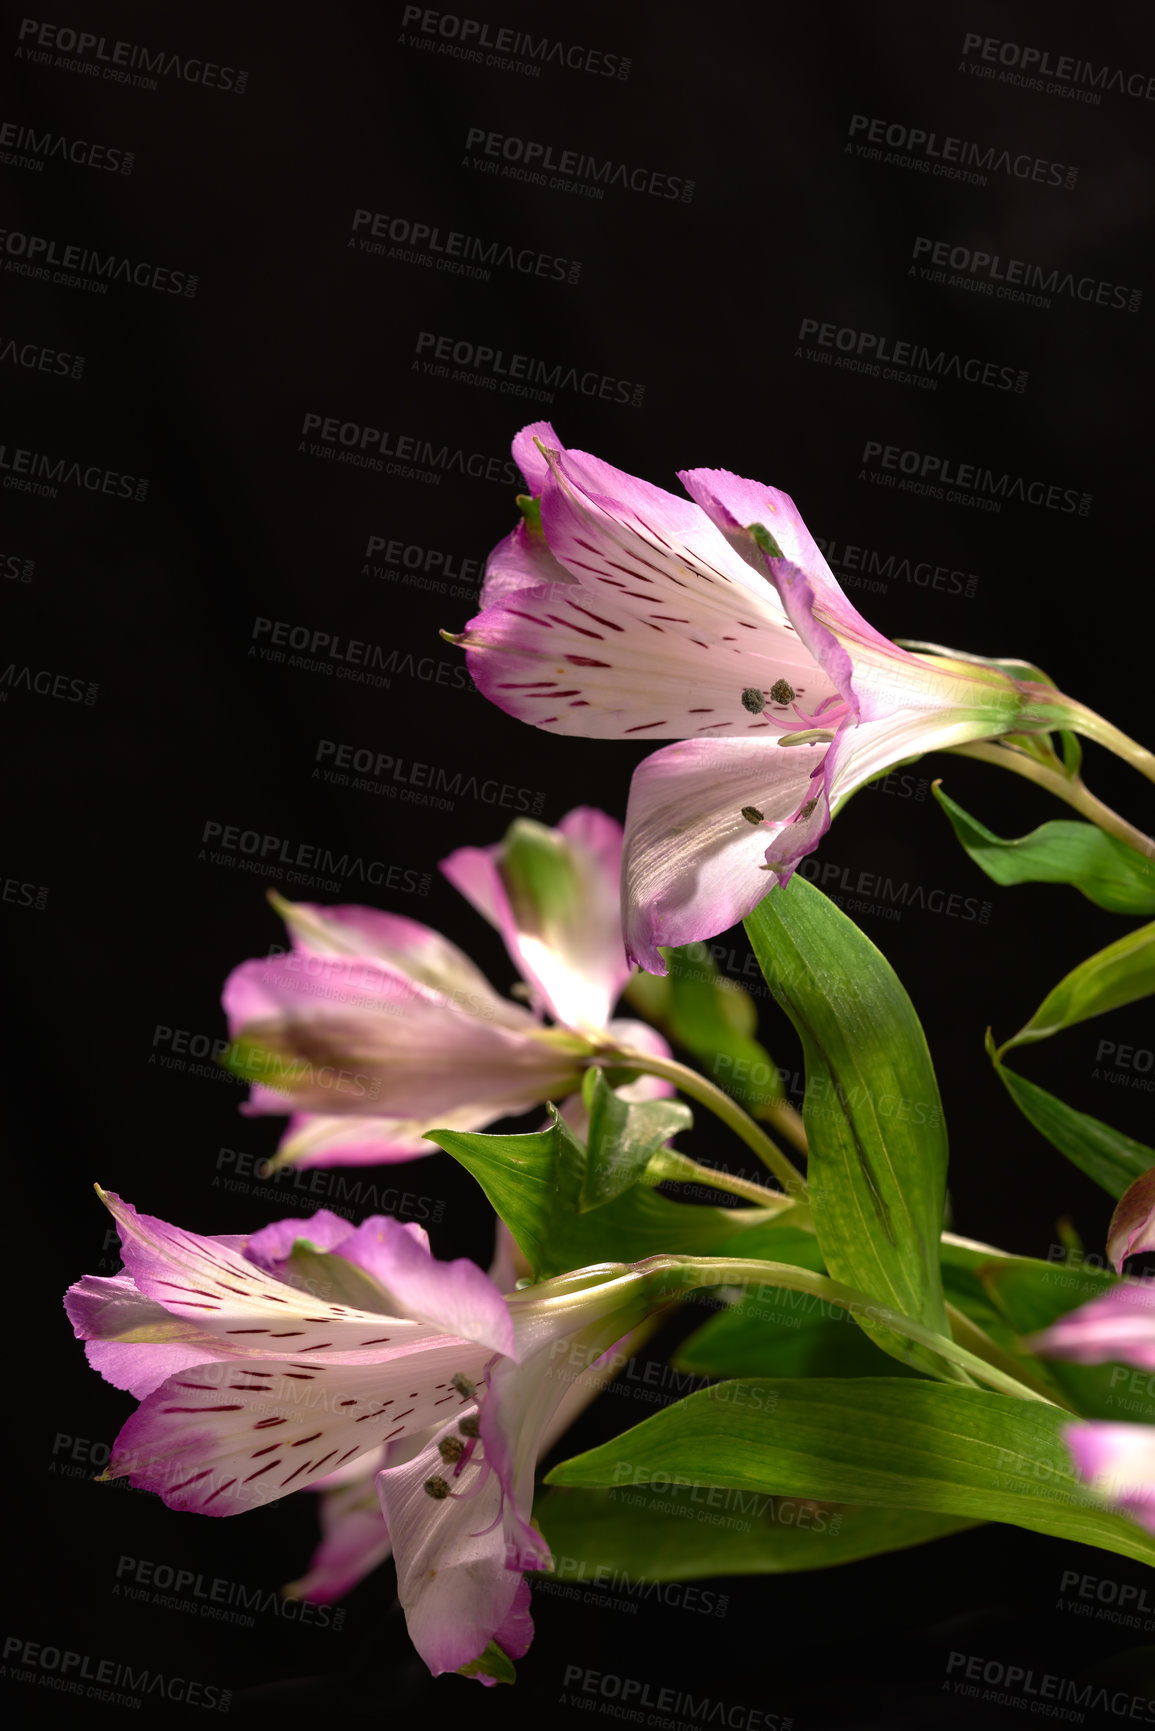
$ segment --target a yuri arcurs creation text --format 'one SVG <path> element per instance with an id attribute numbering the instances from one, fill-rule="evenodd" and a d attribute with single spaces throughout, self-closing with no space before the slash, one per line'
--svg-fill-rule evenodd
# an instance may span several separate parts
<path id="1" fill-rule="evenodd" d="M 520 982 L 503 997 L 450 937 L 388 910 L 272 901 L 290 933 L 287 952 L 241 963 L 225 984 L 229 1066 L 255 1083 L 246 1111 L 288 1118 L 275 1164 L 313 1166 L 453 1158 L 476 1180 L 479 1222 L 496 1233 L 492 1267 L 439 1259 L 422 1228 L 375 1215 L 356 1224 L 326 1211 L 225 1236 L 162 1221 L 102 1191 L 119 1229 L 124 1269 L 71 1287 L 67 1313 L 94 1369 L 139 1402 L 114 1443 L 109 1468 L 183 1513 L 229 1517 L 298 1491 L 321 1492 L 318 1550 L 287 1593 L 333 1600 L 391 1557 L 410 1637 L 431 1670 L 508 1683 L 532 1643 L 531 1584 L 556 1558 L 651 1581 L 819 1567 L 936 1540 L 977 1522 L 1008 1522 L 1155 1564 L 1155 1400 L 1120 1423 L 1119 1368 L 1155 1366 L 1152 1288 L 1124 1270 L 1155 1244 L 1155 1151 L 1064 1103 L 1007 1063 L 1008 1053 L 1155 992 L 1155 846 L 1083 783 L 1080 734 L 1155 779 L 1153 756 L 1027 663 L 882 636 L 849 604 L 788 496 L 721 470 L 688 470 L 680 497 L 562 445 L 544 422 L 517 435 L 521 522 L 490 556 L 479 614 L 457 635 L 476 685 L 517 723 L 588 737 L 671 741 L 636 767 L 625 821 L 579 806 L 553 826 L 519 818 L 503 837 L 466 837 L 440 868 L 474 911 L 500 934 Z M 992 1064 L 1011 1098 L 990 1136 L 1012 1142 L 1023 1118 L 1117 1202 L 1107 1245 L 1116 1272 L 1021 1255 L 943 1229 L 949 1143 L 931 1052 L 909 996 L 877 947 L 796 869 L 858 789 L 925 752 L 963 755 L 1012 771 L 1054 794 L 1077 814 L 1001 838 L 934 784 L 936 798 L 967 856 L 1001 887 L 1058 882 L 1132 924 L 1049 989 L 1029 1023 L 999 1044 L 975 1030 L 974 1064 Z M 697 1390 L 537 1479 L 538 1462 L 672 1309 L 713 1295 L 673 1363 L 701 1380 Z M 787 1098 L 748 992 L 718 972 L 705 943 L 741 920 L 772 1000 L 800 1035 L 806 1063 L 801 1113 Z M 761 1492 L 759 1518 L 719 1526 L 681 1520 L 670 1496 Z M 712 1112 L 736 1139 L 725 1167 L 693 1159 L 694 1109 Z M 800 1501 L 823 1516 L 823 1541 L 804 1545 L 782 1511 Z"/>

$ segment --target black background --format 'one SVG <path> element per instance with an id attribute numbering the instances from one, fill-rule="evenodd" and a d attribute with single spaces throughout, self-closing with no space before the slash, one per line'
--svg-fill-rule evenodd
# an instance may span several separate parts
<path id="1" fill-rule="evenodd" d="M 243 94 L 167 75 L 151 90 L 20 57 L 20 10 L 4 10 L 2 121 L 134 153 L 129 174 L 48 158 L 41 171 L 3 163 L 3 228 L 196 276 L 194 295 L 113 282 L 105 295 L 21 274 L 11 239 L 3 268 L 4 666 L 16 668 L 0 704 L 10 776 L 3 872 L 0 924 L 11 941 L 12 1170 L 23 1196 L 8 1233 L 29 1267 L 15 1275 L 9 1520 L 30 1530 L 9 1564 L 13 1634 L 233 1689 L 232 1713 L 273 1722 L 319 1711 L 369 1725 L 392 1713 L 582 1722 L 558 1697 L 573 1663 L 818 1726 L 996 1723 L 998 1711 L 942 1692 L 950 1650 L 1087 1676 L 1149 1638 L 1055 1610 L 1064 1569 L 1141 1582 L 1137 1565 L 999 1526 L 842 1570 L 731 1583 L 724 1619 L 646 1605 L 634 1617 L 538 1594 L 536 1639 L 513 1692 L 429 1678 L 409 1648 L 387 1566 L 350 1598 L 342 1630 L 298 1627 L 267 1614 L 245 1631 L 112 1594 L 122 1554 L 271 1587 L 301 1571 L 314 1537 L 315 1501 L 308 1493 L 232 1522 L 176 1516 L 142 1493 L 89 1482 L 130 1403 L 87 1371 L 59 1310 L 59 1292 L 82 1273 L 117 1267 L 91 1181 L 202 1232 L 243 1231 L 326 1198 L 251 1177 L 280 1126 L 236 1115 L 244 1091 L 222 1075 L 169 1065 L 176 1036 L 220 1038 L 219 986 L 232 966 L 282 938 L 259 877 L 207 857 L 205 824 L 232 825 L 392 866 L 393 892 L 349 884 L 316 900 L 375 900 L 452 935 L 506 988 L 512 972 L 498 941 L 435 872 L 451 847 L 497 840 L 509 815 L 486 798 L 459 798 L 453 811 L 312 778 L 320 739 L 530 791 L 548 823 L 582 802 L 622 815 L 639 746 L 554 739 L 513 721 L 456 682 L 457 653 L 435 635 L 470 618 L 477 575 L 442 594 L 372 570 L 371 535 L 477 564 L 514 519 L 502 462 L 520 424 L 551 417 L 563 441 L 674 489 L 677 467 L 724 466 L 787 489 L 817 536 L 894 562 L 866 583 L 838 557 L 850 598 L 884 632 L 1037 661 L 1067 690 L 1142 737 L 1149 693 L 1146 434 L 1151 367 L 1152 101 L 1112 90 L 1092 104 L 976 76 L 965 36 L 992 37 L 1151 77 L 1155 32 L 1145 9 L 980 5 L 760 8 L 473 5 L 455 15 L 601 51 L 618 77 L 546 63 L 537 77 L 450 57 L 396 5 L 292 9 L 95 4 L 55 23 L 249 72 Z M 824 841 L 819 861 L 958 896 L 954 916 L 917 906 L 855 914 L 897 968 L 926 1024 L 951 1129 L 955 1229 L 1045 1257 L 1064 1215 L 1100 1253 L 1110 1203 L 1017 1117 L 982 1053 L 983 1028 L 1009 1035 L 1067 967 L 1126 928 L 1068 889 L 996 890 L 959 851 L 927 790 L 930 776 L 1004 835 L 1064 812 L 1016 778 L 941 755 L 853 801 Z M 1028 1053 L 1023 1070 L 1082 1109 L 1144 1137 L 1153 1033 L 1140 1005 Z M 1091 494 L 1088 516 L 1008 501 L 995 513 L 870 483 L 861 458 L 869 440 Z M 1145 291 L 1136 312 L 1057 295 L 1046 309 L 911 274 L 919 235 Z M 561 389 L 549 404 L 431 376 L 413 364 L 423 330 L 646 387 L 637 408 Z M 1027 372 L 1023 394 L 944 378 L 933 391 L 805 359 L 807 318 Z M 581 262 L 573 284 L 496 267 L 481 281 L 351 245 L 356 209 Z M 1071 190 L 995 171 L 978 187 L 854 153 L 854 114 L 1079 168 Z M 657 171 L 690 199 L 609 188 L 600 201 L 474 169 L 470 127 Z M 444 469 L 435 484 L 309 455 L 301 431 L 309 413 L 482 456 L 496 480 Z M 474 1186 L 445 1155 L 368 1177 L 398 1185 L 406 1213 L 436 1211 L 435 1251 L 489 1258 L 489 1228 Z M 370 642 L 412 669 L 377 687 L 251 655 L 258 618 Z M 18 448 L 149 481 L 143 502 L 61 484 L 54 499 L 8 486 Z M 1090 785 L 1150 829 L 1146 783 L 1089 747 Z M 17 1715 L 47 1723 L 102 1711 L 5 1677 Z M 646 1415 L 611 1393 L 562 1446 L 562 1454 Z M 771 1006 L 762 1035 L 782 1066 L 799 1059 L 791 1030 Z M 79 379 L 19 362 L 27 348 L 85 358 Z M 1152 1649 L 1126 1659 L 1128 1689 L 1155 1692 Z M 65 676 L 56 698 L 20 686 L 19 669 Z M 1129 1068 L 1097 1063 L 1104 1038 L 1136 1049 Z M 706 1125 L 691 1146 L 703 1158 L 735 1151 Z M 937 588 L 902 574 L 928 565 L 948 572 Z"/>

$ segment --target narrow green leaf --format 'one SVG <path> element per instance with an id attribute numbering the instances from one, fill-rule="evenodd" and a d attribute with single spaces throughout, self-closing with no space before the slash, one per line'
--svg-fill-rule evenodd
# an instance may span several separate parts
<path id="1" fill-rule="evenodd" d="M 554 1468 L 546 1482 L 580 1488 L 677 1482 L 892 1508 L 916 1509 L 973 1520 L 995 1520 L 1092 1545 L 1148 1563 L 1155 1563 L 1155 1536 L 1109 1510 L 1076 1476 L 1061 1433 L 1071 1416 L 1058 1408 L 977 1389 L 916 1379 L 760 1379 L 719 1384 L 690 1396 L 613 1440 Z"/>
<path id="2" fill-rule="evenodd" d="M 808 1184 L 817 1237 L 830 1273 L 941 1334 L 948 1334 L 939 1266 L 947 1160 L 947 1139 L 936 1078 L 924 1035 L 913 1005 L 886 959 L 847 916 L 799 875 L 767 897 L 746 921 L 747 932 L 770 989 L 799 1031 L 805 1052 L 807 1081 L 803 1115 L 809 1141 Z M 890 1332 L 862 1322 L 891 1355 L 942 1374 L 942 1368 Z"/>
<path id="3" fill-rule="evenodd" d="M 970 857 L 993 881 L 1006 886 L 1036 881 L 1069 884 L 1107 911 L 1136 915 L 1155 914 L 1155 863 L 1091 823 L 1062 820 L 1050 821 L 1016 840 L 1001 839 L 942 792 L 940 783 L 934 782 L 931 791 L 949 819 L 957 838 Z"/>
<path id="4" fill-rule="evenodd" d="M 559 1580 L 580 1584 L 587 1581 L 610 1597 L 646 1598 L 634 1583 L 690 1581 L 716 1576 L 801 1572 L 827 1568 L 923 1543 L 976 1524 L 970 1519 L 903 1509 L 882 1509 L 752 1493 L 675 1486 L 663 1491 L 640 1485 L 607 1490 L 550 1490 L 537 1505 L 536 1516 L 553 1554 Z"/>
<path id="5" fill-rule="evenodd" d="M 545 1278 L 602 1261 L 632 1262 L 663 1253 L 768 1257 L 809 1268 L 822 1266 L 814 1235 L 789 1224 L 789 1210 L 735 1209 L 679 1203 L 640 1183 L 587 1214 L 579 1211 L 586 1170 L 586 1150 L 552 1107 L 553 1123 L 544 1131 L 508 1136 L 440 1129 L 429 1132 L 429 1138 L 450 1153 L 475 1177 L 499 1216 L 507 1223 L 537 1278 Z"/>
<path id="6" fill-rule="evenodd" d="M 636 973 L 627 984 L 626 995 L 638 1012 L 662 1031 L 671 1042 L 693 1056 L 710 1079 L 734 1097 L 756 1118 L 785 1098 L 777 1066 L 756 1037 L 758 1018 L 755 1002 L 744 988 L 720 974 L 705 943 L 695 943 L 662 950 L 670 971 L 665 977 Z"/>
<path id="7" fill-rule="evenodd" d="M 1075 1110 L 1050 1093 L 1003 1065 L 991 1050 L 992 1061 L 999 1076 L 1015 1104 L 1032 1125 L 1069 1160 L 1117 1201 L 1129 1186 L 1155 1165 L 1155 1151 L 1094 1117 Z"/>
<path id="8" fill-rule="evenodd" d="M 1144 997 L 1155 991 L 1155 921 L 1136 929 L 1079 964 L 1055 986 L 1026 1025 L 999 1048 L 999 1056 L 1015 1046 L 1047 1038 L 1064 1029 Z"/>
<path id="9" fill-rule="evenodd" d="M 755 1287 L 710 1319 L 680 1346 L 673 1361 L 678 1368 L 707 1376 L 894 1376 L 895 1360 L 882 1351 L 864 1331 L 854 1325 L 851 1314 L 810 1294 L 772 1287 Z"/>
<path id="10" fill-rule="evenodd" d="M 599 1070 L 588 1071 L 582 1095 L 590 1118 L 587 1155 L 579 1202 L 582 1212 L 605 1205 L 640 1181 L 652 1156 L 675 1134 L 692 1127 L 692 1112 L 684 1103 L 669 1098 L 633 1103 L 624 1100 L 609 1086 Z"/>

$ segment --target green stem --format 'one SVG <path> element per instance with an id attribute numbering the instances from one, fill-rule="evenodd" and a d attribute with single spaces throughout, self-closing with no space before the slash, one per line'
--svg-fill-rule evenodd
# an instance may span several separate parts
<path id="1" fill-rule="evenodd" d="M 985 742 L 949 747 L 952 754 L 994 764 L 1020 775 L 1057 796 L 1107 833 L 1114 836 L 1146 858 L 1155 858 L 1155 842 L 1091 793 L 1079 778 L 1048 768 L 1033 758 L 1014 749 Z"/>
<path id="2" fill-rule="evenodd" d="M 646 1170 L 650 1179 L 680 1183 L 697 1183 L 754 1203 L 775 1213 L 791 1212 L 791 1224 L 795 1224 L 794 1214 L 807 1216 L 805 1224 L 809 1225 L 809 1211 L 778 1191 L 774 1191 L 756 1182 L 703 1165 L 672 1150 L 661 1150 L 651 1158 Z"/>
<path id="3" fill-rule="evenodd" d="M 808 1139 L 801 1114 L 787 1101 L 783 1100 L 766 1106 L 760 1110 L 759 1117 L 773 1125 L 800 1153 L 808 1154 Z"/>
<path id="4" fill-rule="evenodd" d="M 1155 754 L 1130 738 L 1104 718 L 1077 701 L 1064 698 L 1074 717 L 1067 725 L 1119 756 L 1149 779 L 1155 781 Z"/>
<path id="5" fill-rule="evenodd" d="M 1032 1374 L 1011 1355 L 998 1345 L 987 1333 L 955 1306 L 947 1302 L 945 1306 L 953 1337 L 958 1344 L 966 1347 L 989 1364 L 1020 1380 L 1025 1387 L 1035 1390 L 1039 1397 L 1066 1408 L 1074 1413 L 1075 1409 L 1059 1396 L 1048 1389 L 1041 1379 Z"/>
<path id="6" fill-rule="evenodd" d="M 599 1052 L 594 1061 L 605 1068 L 623 1066 L 661 1077 L 672 1082 L 679 1090 L 708 1108 L 736 1133 L 778 1179 L 789 1197 L 805 1200 L 807 1191 L 805 1180 L 789 1158 L 755 1121 L 724 1091 L 694 1070 L 675 1061 L 646 1052 L 614 1047 Z"/>
<path id="7" fill-rule="evenodd" d="M 830 1278 L 791 1265 L 755 1259 L 718 1259 L 664 1256 L 652 1258 L 633 1266 L 639 1270 L 652 1270 L 656 1278 L 673 1279 L 669 1295 L 675 1297 L 683 1290 L 715 1285 L 747 1284 L 779 1287 L 807 1293 L 885 1327 L 931 1350 L 937 1357 L 959 1367 L 996 1391 L 1026 1400 L 1059 1405 L 1050 1395 L 1041 1393 L 977 1353 L 874 1300 L 867 1295 Z"/>

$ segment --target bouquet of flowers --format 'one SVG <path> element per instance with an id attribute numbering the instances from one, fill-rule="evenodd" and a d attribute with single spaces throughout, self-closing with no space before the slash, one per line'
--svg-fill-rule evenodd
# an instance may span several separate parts
<path id="1" fill-rule="evenodd" d="M 912 1545 L 993 1520 L 1155 1562 L 1155 1426 L 1115 1420 L 1119 1366 L 1155 1370 L 1155 1305 L 1125 1264 L 1155 1247 L 1155 1152 L 1028 1081 L 1016 1050 L 1155 991 L 1155 912 L 1154 844 L 1085 787 L 1078 736 L 1091 738 L 1155 780 L 1155 758 L 1028 663 L 884 638 L 849 603 L 788 496 L 721 470 L 686 471 L 679 497 L 563 445 L 544 422 L 513 441 L 525 485 L 517 527 L 490 555 L 479 614 L 455 635 L 479 691 L 511 716 L 550 733 L 667 741 L 635 770 L 624 821 L 583 806 L 552 827 L 519 818 L 500 841 L 455 850 L 440 869 L 504 942 L 521 983 L 504 998 L 449 937 L 389 910 L 275 902 L 291 947 L 237 968 L 224 986 L 229 1068 L 252 1083 L 248 1112 L 288 1116 L 277 1166 L 317 1167 L 452 1158 L 477 1181 L 477 1208 L 496 1217 L 493 1266 L 438 1259 L 423 1228 L 382 1215 L 353 1224 L 324 1209 L 237 1235 L 205 1235 L 155 1218 L 101 1190 L 121 1234 L 122 1272 L 79 1280 L 65 1305 L 93 1369 L 140 1402 L 115 1441 L 108 1469 L 180 1511 L 227 1517 L 299 1491 L 320 1492 L 321 1542 L 305 1574 L 285 1591 L 331 1601 L 392 1555 L 410 1636 L 431 1671 L 507 1683 L 531 1644 L 530 1580 L 564 1554 L 654 1581 L 812 1567 L 789 1521 L 711 1525 L 677 1518 L 702 1491 L 760 1495 L 824 1520 L 824 1566 Z M 902 983 L 873 942 L 798 869 L 857 790 L 929 751 L 959 754 L 1028 778 L 1077 814 L 1004 839 L 934 788 L 961 847 L 996 884 L 1062 883 L 1133 924 L 1051 987 L 1026 1025 L 986 1051 L 1016 1110 L 1112 1199 L 1107 1268 L 1029 1258 L 946 1231 L 947 1134 L 928 1040 Z M 711 1313 L 677 1347 L 677 1365 L 701 1385 L 612 1440 L 556 1465 L 538 1491 L 535 1466 L 665 1312 L 708 1299 Z M 707 941 L 742 921 L 770 995 L 796 1028 L 805 1056 L 804 1106 L 796 1112 L 759 1037 L 755 1000 L 717 967 Z M 697 1113 L 714 1113 L 763 1175 L 695 1160 L 687 1150 Z M 511 1134 L 492 1126 L 528 1114 L 532 1126 Z"/>

